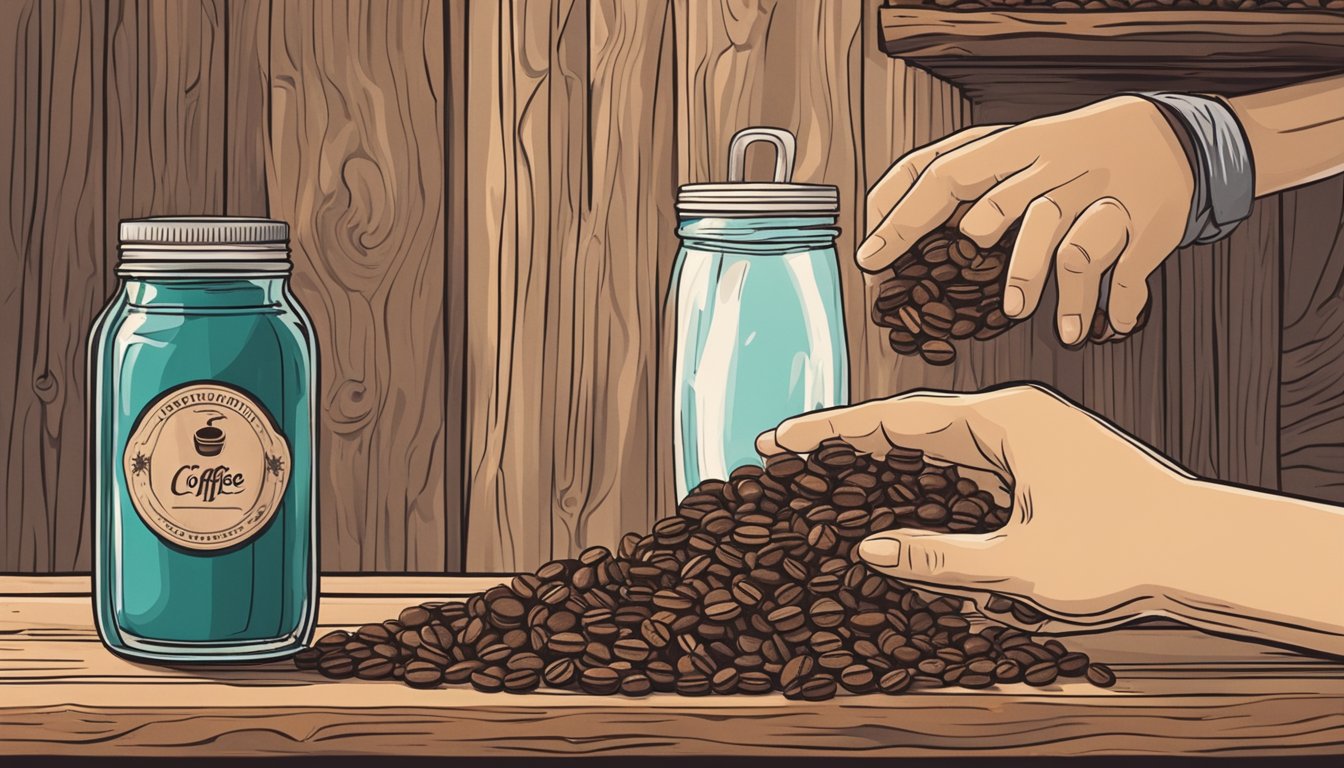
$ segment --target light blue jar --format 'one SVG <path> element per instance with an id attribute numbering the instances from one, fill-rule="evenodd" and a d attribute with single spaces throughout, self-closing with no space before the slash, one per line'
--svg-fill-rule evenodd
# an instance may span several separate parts
<path id="1" fill-rule="evenodd" d="M 754 445 L 757 435 L 793 415 L 846 403 L 848 394 L 847 357 L 835 241 L 839 194 L 834 186 L 790 183 L 796 143 L 791 133 L 773 127 L 741 130 L 731 141 L 728 182 L 681 186 L 677 200 L 681 245 L 671 289 L 676 321 L 675 382 L 675 473 L 679 499 L 705 479 L 726 478 L 733 467 L 761 462 Z M 742 182 L 746 146 L 756 141 L 769 142 L 776 150 L 775 178 L 771 183 Z"/>
<path id="2" fill-rule="evenodd" d="M 164 217 L 121 223 L 120 287 L 91 331 L 89 354 L 94 535 L 94 613 L 100 638 L 117 654 L 148 661 L 263 661 L 292 655 L 311 638 L 317 605 L 316 452 L 317 354 L 311 324 L 289 289 L 288 225 L 264 219 Z"/>

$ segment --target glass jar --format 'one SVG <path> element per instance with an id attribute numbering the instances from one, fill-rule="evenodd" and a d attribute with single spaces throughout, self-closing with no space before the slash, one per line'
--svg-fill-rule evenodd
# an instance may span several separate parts
<path id="1" fill-rule="evenodd" d="M 268 219 L 218 218 L 157 218 L 122 222 L 118 290 L 91 330 L 89 361 L 95 545 L 94 604 L 98 635 L 111 650 L 126 656 L 155 661 L 249 661 L 282 658 L 302 648 L 313 632 L 317 600 L 315 445 L 316 349 L 311 323 L 289 290 L 288 226 Z"/>
<path id="2" fill-rule="evenodd" d="M 847 358 L 835 240 L 838 193 L 834 186 L 790 183 L 796 142 L 787 130 L 751 127 L 734 135 L 730 148 L 728 183 L 691 184 L 679 188 L 677 202 L 681 243 L 672 284 L 676 323 L 675 380 L 675 468 L 678 499 L 705 479 L 726 478 L 733 467 L 761 461 L 755 449 L 755 437 L 790 416 L 847 402 Z M 742 182 L 746 148 L 757 140 L 771 143 L 776 151 L 775 179 L 767 183 Z"/>

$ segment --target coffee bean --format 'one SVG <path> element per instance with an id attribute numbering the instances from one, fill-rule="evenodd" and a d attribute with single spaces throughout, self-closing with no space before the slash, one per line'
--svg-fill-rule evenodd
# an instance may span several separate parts
<path id="1" fill-rule="evenodd" d="M 762 694 L 770 692 L 773 687 L 772 681 L 767 673 L 760 671 L 747 671 L 741 673 L 738 678 L 738 692 L 745 694 Z"/>
<path id="2" fill-rule="evenodd" d="M 1057 663 L 1060 675 L 1067 677 L 1080 677 L 1086 674 L 1089 666 L 1090 660 L 1086 654 L 1077 652 L 1067 652 L 1059 658 Z"/>
<path id="3" fill-rule="evenodd" d="M 884 673 L 878 680 L 878 687 L 883 693 L 892 694 L 898 694 L 910 689 L 914 679 L 907 669 L 897 668 Z"/>
<path id="4" fill-rule="evenodd" d="M 543 678 L 547 685 L 554 688 L 568 688 L 576 682 L 580 671 L 578 666 L 572 658 L 561 658 L 548 663 L 543 672 Z"/>
<path id="5" fill-rule="evenodd" d="M 853 664 L 844 668 L 840 674 L 840 682 L 847 690 L 853 693 L 862 693 L 873 689 L 876 684 L 876 676 L 871 667 L 864 664 Z"/>
<path id="6" fill-rule="evenodd" d="M 324 652 L 321 648 L 315 647 L 302 650 L 295 655 L 294 659 L 295 665 L 298 669 L 307 670 L 317 669 L 323 656 Z"/>
<path id="7" fill-rule="evenodd" d="M 634 697 L 641 697 L 650 694 L 653 690 L 653 682 L 645 672 L 632 672 L 621 679 L 619 690 L 622 695 Z"/>
<path id="8" fill-rule="evenodd" d="M 1022 670 L 1021 665 L 1010 659 L 1004 659 L 996 663 L 994 670 L 994 677 L 997 682 L 1004 683 L 1011 683 L 1020 681 L 1022 678 Z"/>
<path id="9" fill-rule="evenodd" d="M 503 690 L 504 684 L 505 670 L 499 666 L 488 666 L 477 670 L 471 673 L 470 678 L 471 685 L 478 691 L 487 692 L 495 692 Z"/>
<path id="10" fill-rule="evenodd" d="M 1086 674 L 1087 680 L 1094 685 L 1101 687 L 1109 687 L 1114 685 L 1116 681 L 1116 677 L 1109 667 L 1104 664 L 1096 663 L 1089 664 Z"/>
<path id="11" fill-rule="evenodd" d="M 701 696 L 711 693 L 711 687 L 709 677 L 699 672 L 694 671 L 678 676 L 675 686 L 675 690 L 679 695 L 688 696 Z"/>
<path id="12" fill-rule="evenodd" d="M 360 661 L 355 671 L 355 675 L 362 679 L 379 679 L 390 675 L 394 666 L 392 661 L 384 657 L 374 656 Z"/>
<path id="13" fill-rule="evenodd" d="M 1024 678 L 1027 683 L 1034 686 L 1044 686 L 1052 684 L 1058 676 L 1058 669 L 1054 661 L 1040 661 L 1027 668 L 1024 674 Z"/>
<path id="14" fill-rule="evenodd" d="M 584 670 L 581 675 L 579 681 L 580 688 L 586 693 L 597 695 L 610 695 L 618 690 L 620 683 L 620 674 L 609 666 L 598 666 Z"/>
<path id="15" fill-rule="evenodd" d="M 833 698 L 837 692 L 837 685 L 834 678 L 828 675 L 815 675 L 801 685 L 800 697 L 804 700 L 811 701 L 823 701 Z"/>
<path id="16" fill-rule="evenodd" d="M 959 233 L 957 223 L 970 205 L 962 204 L 942 226 L 917 241 L 914 247 L 893 262 L 889 276 L 879 284 L 872 311 L 873 322 L 890 329 L 889 344 L 898 354 L 909 355 L 918 354 L 931 365 L 946 365 L 955 360 L 956 352 L 946 338 L 987 340 L 1002 333 L 1015 322 L 1002 313 L 1001 298 L 1007 261 L 1017 235 L 1017 226 L 1009 228 L 998 242 L 983 250 Z M 1118 340 L 1101 310 L 1092 319 L 1089 338 L 1097 342 Z M 979 7 L 986 0 L 934 0 L 936 6 Z M 997 0 L 1001 4 L 1037 3 L 1051 0 Z M 1074 0 L 1052 0 L 1078 8 L 1084 5 Z M 1098 7 L 1118 0 L 1086 0 Z M 1176 2 L 1195 2 L 1199 0 L 1172 0 Z M 1143 316 L 1139 328 L 1147 321 Z"/>
<path id="17" fill-rule="evenodd" d="M 1006 523 L 1010 512 L 954 468 L 927 464 L 921 452 L 897 447 L 879 458 L 860 453 L 843 441 L 826 440 L 806 458 L 787 453 L 767 460 L 766 467 L 739 467 L 727 481 L 704 481 L 680 503 L 675 521 L 660 520 L 653 534 L 622 536 L 617 553 L 593 546 L 574 559 L 559 559 L 459 603 L 434 601 L 408 607 L 394 620 L 363 625 L 355 634 L 333 631 L 295 656 L 295 665 L 337 678 L 398 679 L 416 688 L 469 683 L 480 690 L 526 692 L 540 685 L 640 696 L 656 690 L 695 695 L 782 691 L 787 698 L 820 700 L 835 695 L 838 686 L 851 692 L 907 690 L 915 673 L 930 683 L 979 687 L 1022 680 L 1046 686 L 1062 675 L 1113 682 L 1114 675 L 1053 640 L 1038 643 L 1022 631 L 990 626 L 973 634 L 961 598 L 924 599 L 900 582 L 868 568 L 857 556 L 856 545 L 873 532 L 899 526 L 938 531 L 988 532 Z M 946 319 L 955 292 L 942 299 L 931 292 L 924 310 L 934 326 Z M 998 596 L 985 605 L 1019 619 L 1027 608 Z M 979 269 L 1002 256 L 977 256 L 971 261 Z M 990 284 L 977 302 L 994 296 Z M 951 255 L 937 267 L 952 267 Z M 912 279 L 929 280 L 928 270 Z"/>
<path id="18" fill-rule="evenodd" d="M 321 658 L 318 664 L 319 671 L 325 676 L 337 679 L 350 677 L 355 674 L 356 663 L 354 659 L 342 651 L 329 652 Z"/>
<path id="19" fill-rule="evenodd" d="M 828 597 L 823 597 L 813 602 L 808 613 L 808 617 L 815 626 L 823 628 L 831 628 L 839 626 L 844 620 L 845 610 L 838 602 Z"/>

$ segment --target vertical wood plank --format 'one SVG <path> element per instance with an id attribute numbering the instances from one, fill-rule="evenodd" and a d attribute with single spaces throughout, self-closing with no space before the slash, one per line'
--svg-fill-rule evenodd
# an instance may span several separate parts
<path id="1" fill-rule="evenodd" d="M 270 156 L 270 90 L 271 0 L 228 0 L 225 19 L 225 152 L 223 170 L 224 210 L 228 215 L 267 217 L 269 213 L 266 167 Z"/>
<path id="2" fill-rule="evenodd" d="M 1282 341 L 1279 394 L 1281 487 L 1284 491 L 1336 502 L 1344 502 L 1344 275 L 1344 177 L 1337 176 L 1282 194 L 1283 257 L 1282 266 Z"/>
<path id="3" fill-rule="evenodd" d="M 1211 245 L 1181 249 L 1164 264 L 1167 428 L 1167 452 L 1179 463 L 1201 476 L 1270 488 L 1278 487 L 1277 453 L 1279 337 L 1279 225 L 1276 201 L 1259 201 L 1250 216 L 1229 238 Z"/>
<path id="4" fill-rule="evenodd" d="M 0 5 L 0 145 L 10 148 L 0 156 L 0 173 L 7 201 L 0 225 L 0 335 L 0 465 L 0 510 L 3 514 L 0 572 L 64 572 L 88 569 L 90 562 L 85 496 L 84 343 L 92 317 L 103 301 L 105 290 L 102 139 L 103 95 L 101 75 L 106 17 L 102 3 L 8 2 Z"/>
<path id="5" fill-rule="evenodd" d="M 274 159 L 267 174 L 272 214 L 290 222 L 295 267 L 293 287 L 314 321 L 322 353 L 320 457 L 323 568 L 329 570 L 440 571 L 445 565 L 445 399 L 443 323 L 445 239 L 443 5 L 430 1 L 389 4 L 357 1 L 314 4 L 288 0 L 273 3 L 271 55 L 271 139 Z"/>
<path id="6" fill-rule="evenodd" d="M 573 253 L 564 238 L 556 241 L 554 302 L 558 317 L 552 333 L 557 337 L 554 445 L 553 556 L 571 556 L 590 544 L 614 545 L 624 531 L 648 531 L 662 506 L 672 505 L 657 493 L 659 473 L 670 473 L 671 439 L 658 433 L 660 314 L 676 250 L 673 204 L 672 29 L 668 2 L 627 3 L 622 0 L 599 0 L 587 8 L 587 32 L 576 62 L 564 56 L 577 21 L 575 7 L 562 22 L 560 73 L 570 110 L 588 96 L 586 132 L 555 137 L 553 145 L 586 154 L 591 175 L 570 163 L 572 178 L 583 180 L 576 199 L 581 220 Z M 558 216 L 570 216 L 567 199 L 555 208 Z"/>
<path id="7" fill-rule="evenodd" d="M 857 42 L 863 64 L 861 118 L 862 122 L 861 159 L 862 186 L 853 202 L 856 235 L 850 245 L 857 247 L 869 225 L 866 215 L 866 191 L 879 182 L 889 167 L 905 153 L 961 129 L 968 111 L 964 99 L 955 87 L 881 52 L 874 43 L 878 32 L 876 11 L 882 0 L 872 0 L 862 19 L 863 30 Z M 849 281 L 846 285 L 846 319 L 850 336 L 851 394 L 854 401 L 884 397 L 918 388 L 952 388 L 957 380 L 953 368 L 930 366 L 917 356 L 901 356 L 892 351 L 887 339 L 887 331 L 874 324 L 870 313 L 881 277 L 863 279 L 852 266 L 852 249 L 839 253 Z"/>
<path id="8" fill-rule="evenodd" d="M 107 110 L 107 241 L 110 255 L 115 255 L 118 219 L 156 215 L 191 214 L 220 214 L 224 212 L 224 135 L 225 131 L 224 12 L 220 0 L 149 0 L 145 2 L 116 0 L 108 5 Z"/>
<path id="9" fill-rule="evenodd" d="M 466 228 L 467 194 L 467 53 L 468 47 L 467 0 L 448 0 L 444 9 L 444 37 L 447 96 L 446 103 L 446 254 L 444 278 L 444 342 L 445 400 L 444 423 L 445 442 L 444 463 L 445 571 L 459 572 L 465 569 L 466 503 L 464 480 L 466 461 L 464 439 L 466 370 L 463 364 L 468 323 L 466 292 L 467 248 Z"/>
<path id="10" fill-rule="evenodd" d="M 468 335 L 465 347 L 468 522 L 467 569 L 498 572 L 548 560 L 552 550 L 550 504 L 554 473 L 549 453 L 553 440 L 552 399 L 544 389 L 546 366 L 553 361 L 554 316 L 548 302 L 551 250 L 551 200 L 550 85 L 552 44 L 549 1 L 529 0 L 509 4 L 483 3 L 469 7 L 468 96 L 467 245 L 472 257 L 467 267 Z"/>

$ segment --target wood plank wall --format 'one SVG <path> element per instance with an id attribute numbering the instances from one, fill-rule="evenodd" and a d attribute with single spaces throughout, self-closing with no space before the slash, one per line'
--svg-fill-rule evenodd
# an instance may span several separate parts
<path id="1" fill-rule="evenodd" d="M 666 297 L 676 251 L 673 193 L 677 184 L 722 179 L 730 134 L 749 124 L 781 125 L 799 137 L 796 180 L 837 184 L 842 195 L 840 255 L 846 266 L 864 224 L 863 193 L 898 155 L 974 121 L 1022 117 L 975 109 L 948 85 L 877 50 L 876 0 L 843 4 L 819 0 L 515 0 L 511 2 L 235 0 L 13 0 L 0 4 L 0 143 L 15 149 L 0 155 L 0 275 L 0 341 L 0 436 L 0 572 L 82 572 L 90 562 L 83 466 L 83 353 L 88 324 L 114 286 L 115 228 L 121 217 L 187 212 L 277 216 L 293 224 L 296 292 L 313 316 L 322 348 L 322 563 L 325 571 L 502 571 L 531 566 L 648 526 L 672 508 L 670 338 Z M 1120 346 L 1060 351 L 1043 323 L 1017 328 L 943 369 L 894 355 L 867 318 L 872 288 L 847 268 L 843 286 L 854 400 L 925 386 L 968 389 L 1007 379 L 1042 379 L 1103 412 L 1199 473 L 1344 501 L 1344 309 L 1343 186 L 1336 178 L 1261 204 L 1228 243 L 1180 252 L 1155 281 L 1151 329 Z M 753 152 L 748 172 L 763 177 L 770 160 Z"/>

